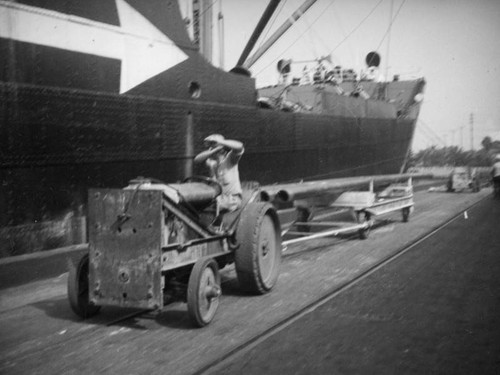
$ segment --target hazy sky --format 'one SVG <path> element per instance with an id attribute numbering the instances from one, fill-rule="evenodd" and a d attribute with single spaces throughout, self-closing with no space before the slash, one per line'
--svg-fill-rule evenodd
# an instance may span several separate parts
<path id="1" fill-rule="evenodd" d="M 448 145 L 454 144 L 470 150 L 470 113 L 474 115 L 474 147 L 478 148 L 485 135 L 500 140 L 500 0 L 320 0 L 250 69 L 259 86 L 277 83 L 276 63 L 281 57 L 297 61 L 312 59 L 331 54 L 335 64 L 360 70 L 364 67 L 364 57 L 369 51 L 377 50 L 382 56 L 381 71 L 385 75 L 388 68 L 388 78 L 398 73 L 403 78 L 425 77 L 427 83 L 424 101 L 414 140 L 414 151 L 432 145 L 443 146 L 435 135 Z M 221 4 L 225 22 L 225 69 L 233 67 L 267 4 L 268 0 L 221 0 L 216 0 L 214 7 L 216 17 Z M 269 36 L 304 0 L 282 0 L 279 8 L 280 12 L 273 24 Z M 303 66 L 297 65 L 292 72 L 299 76 Z M 393 18 L 391 33 L 387 32 L 390 24 L 391 6 Z"/>

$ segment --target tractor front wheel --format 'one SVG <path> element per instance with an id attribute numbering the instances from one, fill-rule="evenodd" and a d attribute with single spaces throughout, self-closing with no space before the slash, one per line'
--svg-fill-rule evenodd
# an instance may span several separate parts
<path id="1" fill-rule="evenodd" d="M 85 254 L 80 260 L 76 266 L 71 263 L 69 271 L 67 288 L 70 305 L 73 311 L 79 316 L 85 319 L 97 314 L 100 310 L 100 306 L 97 306 L 90 302 L 89 297 L 89 255 Z"/>
<path id="2" fill-rule="evenodd" d="M 213 258 L 201 258 L 195 264 L 191 272 L 189 279 L 187 293 L 187 301 L 188 313 L 193 323 L 198 327 L 203 327 L 210 323 L 214 317 L 218 307 L 221 293 L 221 278 L 218 269 L 218 264 Z"/>

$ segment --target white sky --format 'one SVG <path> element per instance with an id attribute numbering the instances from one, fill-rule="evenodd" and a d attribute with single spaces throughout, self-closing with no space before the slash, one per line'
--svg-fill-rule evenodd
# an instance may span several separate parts
<path id="1" fill-rule="evenodd" d="M 259 86 L 277 83 L 276 62 L 280 59 L 307 60 L 330 54 L 334 60 L 334 64 L 358 70 L 364 68 L 364 57 L 369 51 L 377 50 L 382 56 L 381 68 L 384 76 L 388 68 L 388 78 L 398 73 L 403 78 L 414 77 L 424 77 L 427 82 L 424 101 L 413 145 L 414 151 L 433 145 L 444 146 L 429 133 L 434 133 L 448 145 L 458 145 L 470 150 L 470 114 L 474 113 L 474 148 L 479 148 L 481 140 L 488 135 L 495 140 L 500 140 L 500 0 L 320 0 L 250 69 Z M 225 69 L 233 68 L 268 3 L 268 0 L 216 0 L 213 7 L 215 19 L 222 3 L 225 24 Z M 282 0 L 279 14 L 267 37 L 302 4 L 304 0 Z M 390 23 L 391 5 L 395 19 L 392 25 L 389 48 L 387 31 Z M 218 64 L 217 40 L 215 41 L 214 64 Z M 302 66 L 297 66 L 291 71 L 299 77 Z M 185 5 L 181 5 L 181 11 L 185 11 Z M 216 40 L 217 23 L 214 28 Z"/>

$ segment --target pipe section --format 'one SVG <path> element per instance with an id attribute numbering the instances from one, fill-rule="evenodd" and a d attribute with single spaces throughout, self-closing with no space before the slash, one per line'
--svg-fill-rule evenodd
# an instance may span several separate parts
<path id="1" fill-rule="evenodd" d="M 394 174 L 392 175 L 381 175 L 339 178 L 331 179 L 289 184 L 263 186 L 261 192 L 261 199 L 265 201 L 270 201 L 277 200 L 283 202 L 290 202 L 299 199 L 304 199 L 336 192 L 340 192 L 353 189 L 366 188 L 373 182 L 374 187 L 392 183 L 401 182 L 410 178 L 414 180 L 434 178 L 432 174 Z"/>

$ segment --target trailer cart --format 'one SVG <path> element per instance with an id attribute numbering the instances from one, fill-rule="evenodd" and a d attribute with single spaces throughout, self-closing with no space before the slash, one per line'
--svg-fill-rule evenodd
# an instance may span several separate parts
<path id="1" fill-rule="evenodd" d="M 311 214 L 308 220 L 298 220 L 285 230 L 281 234 L 288 237 L 282 242 L 285 247 L 292 244 L 318 238 L 330 236 L 336 236 L 358 231 L 360 239 L 366 239 L 373 224 L 375 217 L 383 215 L 397 211 L 401 211 L 403 222 L 407 222 L 414 205 L 412 182 L 410 177 L 407 182 L 403 184 L 398 183 L 389 185 L 386 189 L 378 193 L 373 192 L 373 183 L 370 183 L 369 191 L 350 191 L 342 193 L 329 208 L 329 213 L 321 218 L 313 218 Z M 324 220 L 325 217 L 330 217 L 340 213 L 346 213 L 350 220 L 340 221 L 337 220 L 329 221 Z"/>

